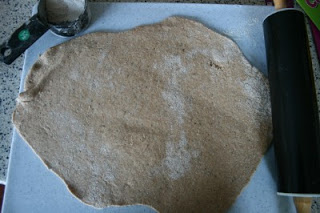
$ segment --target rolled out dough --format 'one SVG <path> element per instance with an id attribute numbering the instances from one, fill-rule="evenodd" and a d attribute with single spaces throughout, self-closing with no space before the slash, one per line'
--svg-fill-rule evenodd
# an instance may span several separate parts
<path id="1" fill-rule="evenodd" d="M 84 202 L 95 207 L 105 207 L 111 205 L 123 205 L 142 204 L 149 205 L 161 212 L 224 212 L 229 208 L 251 177 L 271 140 L 271 122 L 269 96 L 267 80 L 257 69 L 250 65 L 234 42 L 195 21 L 176 17 L 172 17 L 158 24 L 139 27 L 129 31 L 117 33 L 95 33 L 83 36 L 52 48 L 43 54 L 32 67 L 25 81 L 25 91 L 19 95 L 13 121 L 20 134 L 47 166 L 65 182 L 71 193 Z"/>

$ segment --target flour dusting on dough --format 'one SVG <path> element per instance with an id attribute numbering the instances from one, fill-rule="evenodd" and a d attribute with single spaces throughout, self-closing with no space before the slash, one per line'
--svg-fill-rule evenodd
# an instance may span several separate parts
<path id="1" fill-rule="evenodd" d="M 176 144 L 170 141 L 166 143 L 166 157 L 164 161 L 165 165 L 166 165 L 170 172 L 169 175 L 172 179 L 176 180 L 184 176 L 185 172 L 187 172 L 190 168 L 190 161 L 192 156 L 191 155 L 186 148 L 188 142 L 187 141 L 184 130 L 181 130 L 180 140 L 178 144 Z"/>
<path id="2" fill-rule="evenodd" d="M 166 101 L 177 123 L 173 122 L 174 128 L 172 129 L 179 129 L 180 133 L 180 137 L 179 141 L 174 141 L 173 136 L 174 132 L 171 133 L 166 144 L 166 156 L 164 160 L 164 165 L 169 171 L 169 177 L 176 180 L 184 176 L 186 172 L 190 169 L 190 163 L 192 156 L 198 157 L 196 151 L 194 155 L 190 154 L 186 147 L 188 143 L 183 127 L 184 123 L 184 119 L 186 111 L 185 108 L 185 99 L 182 93 L 178 80 L 188 73 L 188 69 L 182 64 L 181 57 L 173 55 L 169 57 L 164 57 L 164 65 L 162 68 L 162 72 L 169 74 L 168 85 L 167 90 L 162 92 L 163 99 Z"/>
<path id="3" fill-rule="evenodd" d="M 183 98 L 179 92 L 175 90 L 169 91 L 171 92 L 166 91 L 162 93 L 164 99 L 168 104 L 169 107 L 175 115 L 174 115 L 176 118 L 179 124 L 182 125 L 184 121 L 183 116 L 184 118 L 185 111 L 184 106 L 184 102 Z"/>
<path id="4" fill-rule="evenodd" d="M 178 79 L 183 77 L 183 74 L 187 73 L 187 69 L 186 67 L 182 65 L 180 56 L 171 56 L 169 57 L 165 57 L 164 60 L 164 66 L 160 67 L 160 71 L 161 69 L 164 74 L 169 74 L 168 84 L 168 88 L 167 90 L 162 92 L 162 95 L 164 99 L 167 103 L 170 109 L 171 109 L 179 124 L 180 125 L 182 125 L 184 121 L 183 119 L 185 115 L 185 102 L 180 90 L 180 87 L 177 81 Z"/>

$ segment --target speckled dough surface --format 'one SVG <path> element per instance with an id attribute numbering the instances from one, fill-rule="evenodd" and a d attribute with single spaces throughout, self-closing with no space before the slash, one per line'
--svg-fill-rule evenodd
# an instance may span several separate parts
<path id="1" fill-rule="evenodd" d="M 0 88 L 1 91 L 0 96 L 0 139 L 1 143 L 0 148 L 0 183 L 4 182 L 5 184 L 10 151 L 10 146 L 12 138 L 12 130 L 13 130 L 11 121 L 12 113 L 15 107 L 15 100 L 18 94 L 20 82 L 20 77 L 23 64 L 23 54 L 12 64 L 10 66 L 0 62 L 0 82 L 1 80 Z M 9 1 L 0 1 L 0 16 L 1 24 L 0 43 L 4 42 L 15 30 L 31 16 L 32 7 L 36 4 L 37 0 L 11 0 Z M 207 3 L 241 4 L 257 4 L 264 5 L 264 0 L 255 1 L 257 0 L 218 0 L 214 1 L 210 0 L 186 0 L 182 1 L 178 0 L 149 0 L 146 2 L 162 2 Z M 140 2 L 144 0 L 92 0 L 92 2 Z"/>
<path id="2" fill-rule="evenodd" d="M 255 68 L 249 64 L 233 41 L 216 33 L 197 22 L 175 17 L 158 24 L 140 27 L 130 31 L 118 33 L 97 33 L 86 35 L 50 49 L 38 59 L 27 76 L 25 83 L 25 92 L 20 94 L 13 117 L 14 124 L 22 136 L 50 169 L 63 179 L 72 193 L 83 202 L 98 207 L 113 205 L 147 204 L 162 212 L 196 212 L 200 209 L 204 212 L 224 212 L 233 202 L 249 180 L 271 140 L 271 122 L 268 85 L 265 77 Z"/>

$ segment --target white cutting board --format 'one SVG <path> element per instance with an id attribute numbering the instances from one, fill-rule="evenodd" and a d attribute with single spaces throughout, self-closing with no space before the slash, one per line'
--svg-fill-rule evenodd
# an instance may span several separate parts
<path id="1" fill-rule="evenodd" d="M 91 25 L 83 34 L 99 31 L 117 32 L 131 29 L 137 26 L 159 22 L 170 16 L 182 16 L 197 20 L 209 27 L 233 39 L 244 53 L 248 60 L 262 72 L 266 73 L 265 49 L 262 26 L 263 19 L 273 11 L 273 7 L 258 6 L 223 5 L 205 4 L 142 3 L 90 3 L 92 18 Z M 75 212 L 79 213 L 110 212 L 155 212 L 146 206 L 112 207 L 101 209 L 96 209 L 82 203 L 70 194 L 63 182 L 54 174 L 45 167 L 40 160 L 14 130 L 6 189 L 3 209 L 3 213 L 54 213 Z M 233 213 L 280 212 L 294 212 L 293 202 L 285 197 L 276 196 L 275 166 L 273 149 L 270 149 L 259 165 L 250 182 L 244 189 L 229 211 Z M 48 32 L 26 52 L 22 76 L 21 92 L 23 87 L 23 82 L 28 70 L 40 54 L 50 47 L 58 44 L 69 39 L 56 36 L 52 32 Z"/>

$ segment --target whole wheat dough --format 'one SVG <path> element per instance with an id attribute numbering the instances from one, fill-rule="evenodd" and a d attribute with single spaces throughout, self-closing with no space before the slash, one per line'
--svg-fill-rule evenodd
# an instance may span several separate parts
<path id="1" fill-rule="evenodd" d="M 105 207 L 109 205 L 123 205 L 142 204 L 149 205 L 161 212 L 222 212 L 229 208 L 251 177 L 271 140 L 271 123 L 268 85 L 265 77 L 255 68 L 250 65 L 234 42 L 195 21 L 174 17 L 166 20 L 159 24 L 144 26 L 125 32 L 115 33 L 95 33 L 83 36 L 52 48 L 42 55 L 34 65 L 25 80 L 25 91 L 19 95 L 13 118 L 14 124 L 22 136 L 50 169 L 62 178 L 71 192 L 83 202 L 96 207 Z"/>

